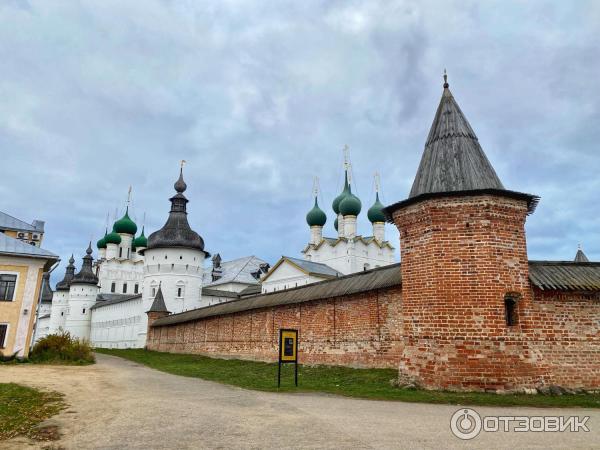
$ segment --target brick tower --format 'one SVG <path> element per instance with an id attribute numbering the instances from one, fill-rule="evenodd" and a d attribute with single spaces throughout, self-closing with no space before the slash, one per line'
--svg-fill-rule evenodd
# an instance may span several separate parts
<path id="1" fill-rule="evenodd" d="M 526 385 L 533 385 L 538 374 L 533 359 L 520 335 L 527 327 L 526 306 L 531 300 L 525 230 L 525 217 L 535 209 L 539 197 L 505 189 L 482 149 L 475 134 L 452 95 L 444 74 L 444 91 L 426 142 L 424 152 L 408 199 L 389 206 L 385 210 L 387 217 L 400 229 L 402 285 L 402 311 L 404 346 L 399 368 L 400 378 L 414 381 L 428 388 L 509 390 Z"/>

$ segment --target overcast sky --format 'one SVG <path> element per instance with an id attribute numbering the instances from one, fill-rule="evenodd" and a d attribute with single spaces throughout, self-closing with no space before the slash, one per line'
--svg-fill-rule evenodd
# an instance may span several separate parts
<path id="1" fill-rule="evenodd" d="M 190 225 L 205 239 L 207 250 L 228 259 L 253 254 L 274 263 L 281 255 L 299 256 L 310 235 L 304 216 L 311 207 L 312 177 L 320 177 L 322 207 L 328 214 L 325 235 L 334 235 L 331 202 L 342 189 L 342 146 L 349 145 L 354 175 L 354 188 L 364 206 L 358 221 L 361 234 L 372 234 L 365 212 L 374 200 L 373 173 L 380 172 L 385 205 L 407 198 L 442 91 L 442 71 L 448 69 L 450 87 L 506 188 L 541 195 L 540 206 L 527 222 L 529 258 L 571 260 L 580 242 L 590 258 L 600 260 L 600 57 L 600 2 L 378 1 L 214 1 L 9 1 L 0 2 L 0 210 L 27 221 L 46 220 L 45 247 L 66 259 L 73 251 L 79 262 L 90 237 L 95 241 L 103 235 L 107 212 L 124 211 L 129 184 L 133 186 L 133 217 L 151 233 L 161 227 L 166 219 L 181 158 L 186 160 L 185 174 Z M 386 232 L 398 250 L 398 233 L 388 225 Z"/>

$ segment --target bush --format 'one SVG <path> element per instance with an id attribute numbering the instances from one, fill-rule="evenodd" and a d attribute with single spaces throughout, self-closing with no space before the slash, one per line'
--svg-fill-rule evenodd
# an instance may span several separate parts
<path id="1" fill-rule="evenodd" d="M 62 331 L 56 334 L 51 334 L 38 341 L 33 348 L 29 356 L 30 361 L 37 363 L 59 363 L 88 364 L 96 362 L 88 341 L 80 340 L 71 336 L 69 332 Z"/>

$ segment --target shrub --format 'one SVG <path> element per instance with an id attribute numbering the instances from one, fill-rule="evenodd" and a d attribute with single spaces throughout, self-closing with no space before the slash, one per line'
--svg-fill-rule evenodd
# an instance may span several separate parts
<path id="1" fill-rule="evenodd" d="M 29 356 L 30 361 L 37 363 L 61 363 L 88 364 L 96 362 L 90 346 L 89 342 L 72 337 L 70 333 L 65 331 L 54 334 L 51 334 L 39 340 L 33 348 Z"/>

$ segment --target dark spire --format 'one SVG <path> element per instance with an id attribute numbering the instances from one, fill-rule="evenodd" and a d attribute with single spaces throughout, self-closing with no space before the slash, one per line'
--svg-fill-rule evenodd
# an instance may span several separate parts
<path id="1" fill-rule="evenodd" d="M 50 286 L 50 273 L 48 272 L 44 272 L 43 276 L 41 301 L 44 303 L 48 303 L 52 302 L 53 292 Z"/>
<path id="2" fill-rule="evenodd" d="M 166 306 L 162 292 L 161 285 L 159 285 L 159 287 L 152 304 L 150 308 L 147 312 L 147 313 L 154 312 L 165 312 L 169 313 Z"/>
<path id="3" fill-rule="evenodd" d="M 187 185 L 183 179 L 182 168 L 181 166 L 180 171 L 180 175 L 178 179 L 174 184 L 174 188 L 178 193 L 182 193 L 187 189 Z"/>
<path id="4" fill-rule="evenodd" d="M 64 290 L 68 291 L 72 280 L 74 276 L 75 268 L 74 263 L 75 261 L 73 255 L 71 255 L 68 266 L 66 268 L 65 275 L 62 281 L 58 282 L 56 285 L 56 291 Z"/>
<path id="5" fill-rule="evenodd" d="M 539 201 L 538 196 L 505 189 L 479 143 L 476 135 L 454 98 L 449 88 L 446 71 L 444 71 L 443 93 L 427 138 L 424 151 L 408 199 L 395 203 L 384 208 L 383 211 L 388 221 L 393 221 L 392 214 L 399 208 L 430 198 L 440 196 L 475 195 L 485 194 L 502 196 L 527 201 L 528 214 L 533 213 Z"/>
<path id="6" fill-rule="evenodd" d="M 580 246 L 579 247 L 576 254 L 576 255 L 574 259 L 574 262 L 581 263 L 585 263 L 589 262 L 589 260 L 582 250 Z"/>
<path id="7" fill-rule="evenodd" d="M 447 74 L 444 72 L 444 91 L 426 142 L 425 149 L 409 197 L 410 198 L 424 194 L 446 192 L 482 190 L 486 189 L 505 190 L 502 184 L 480 145 L 476 135 L 454 98 L 447 82 Z"/>
<path id="8" fill-rule="evenodd" d="M 83 261 L 81 269 L 72 279 L 71 284 L 85 284 L 98 285 L 98 279 L 94 272 L 92 268 L 92 263 L 93 259 L 92 254 L 91 241 L 86 251 L 86 256 L 82 257 Z"/>
<path id="9" fill-rule="evenodd" d="M 180 175 L 174 186 L 177 192 L 174 196 L 170 198 L 171 203 L 171 207 L 168 219 L 164 226 L 159 230 L 149 235 L 147 249 L 176 247 L 196 249 L 204 251 L 204 241 L 198 234 L 191 229 L 187 219 L 187 205 L 188 201 L 183 193 L 188 187 L 183 179 L 182 170 L 180 170 Z M 206 251 L 206 256 L 210 256 Z"/>

